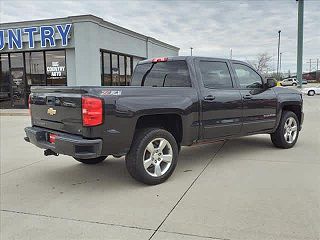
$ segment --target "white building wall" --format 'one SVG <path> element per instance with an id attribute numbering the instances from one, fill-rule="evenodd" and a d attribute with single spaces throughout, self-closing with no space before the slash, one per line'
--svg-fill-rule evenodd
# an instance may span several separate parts
<path id="1" fill-rule="evenodd" d="M 76 80 L 76 70 L 75 55 L 75 49 L 66 49 L 66 58 L 67 76 L 67 85 L 70 86 L 75 86 L 77 85 Z"/>
<path id="2" fill-rule="evenodd" d="M 167 56 L 178 56 L 179 49 L 175 47 L 135 32 L 129 30 L 105 21 L 103 19 L 91 15 L 77 16 L 36 21 L 29 21 L 17 23 L 8 23 L 0 24 L 0 29 L 3 30 L 11 28 L 13 29 L 34 26 L 54 26 L 58 24 L 72 23 L 72 27 L 69 39 L 68 47 L 61 47 L 61 41 L 57 32 L 55 35 L 57 45 L 53 47 L 40 48 L 40 37 L 39 32 L 35 34 L 35 49 L 29 49 L 27 45 L 27 37 L 23 35 L 23 50 L 15 49 L 11 50 L 7 48 L 7 44 L 0 52 L 5 53 L 27 51 L 36 51 L 60 49 L 66 49 L 67 85 L 70 86 L 101 86 L 101 69 L 100 50 L 104 50 L 145 58 L 149 58 Z"/>
<path id="3" fill-rule="evenodd" d="M 167 48 L 163 46 L 161 46 L 155 42 L 151 39 L 150 38 L 147 44 L 148 48 L 148 58 L 160 57 L 177 56 L 178 56 L 178 51 L 174 50 L 171 48 Z"/>
<path id="4" fill-rule="evenodd" d="M 82 22 L 80 23 L 74 23 L 74 37 L 75 53 L 76 77 L 75 81 L 77 86 L 101 86 L 100 65 L 100 53 L 97 40 L 100 36 L 98 26 L 91 22 Z"/>

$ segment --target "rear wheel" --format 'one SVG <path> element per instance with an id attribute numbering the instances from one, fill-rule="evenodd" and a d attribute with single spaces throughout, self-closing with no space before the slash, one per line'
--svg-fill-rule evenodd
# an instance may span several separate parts
<path id="1" fill-rule="evenodd" d="M 294 146 L 298 138 L 299 132 L 299 122 L 297 117 L 296 114 L 290 111 L 284 111 L 281 117 L 281 119 L 277 129 L 274 133 L 271 134 L 271 139 L 274 146 L 281 148 L 286 148 L 284 149 L 290 148 Z"/>
<path id="2" fill-rule="evenodd" d="M 131 176 L 138 181 L 150 185 L 154 185 L 162 183 L 170 177 L 176 167 L 178 158 L 178 145 L 171 133 L 163 129 L 155 128 L 149 128 L 147 129 L 138 130 L 135 135 L 132 145 L 129 152 L 126 156 L 126 167 Z"/>
<path id="3" fill-rule="evenodd" d="M 310 96 L 314 96 L 315 95 L 315 91 L 314 90 L 310 90 L 309 92 L 308 90 L 308 95 Z"/>
<path id="4" fill-rule="evenodd" d="M 100 156 L 100 157 L 88 159 L 84 159 L 76 158 L 74 156 L 74 159 L 82 163 L 90 165 L 97 164 L 103 161 L 108 157 L 105 156 Z"/>

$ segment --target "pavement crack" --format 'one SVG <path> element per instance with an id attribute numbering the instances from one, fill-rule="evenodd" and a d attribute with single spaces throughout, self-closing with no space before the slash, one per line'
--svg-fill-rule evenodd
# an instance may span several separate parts
<path id="1" fill-rule="evenodd" d="M 214 154 L 212 158 L 209 160 L 205 166 L 197 176 L 192 182 L 189 186 L 176 203 L 169 212 L 156 229 L 150 237 L 149 240 L 151 240 L 158 231 L 177 206 L 188 192 L 199 178 L 207 168 L 213 161 L 217 155 L 223 147 L 227 141 L 227 140 L 222 143 L 222 144 Z"/>
<path id="2" fill-rule="evenodd" d="M 12 172 L 15 171 L 25 168 L 38 163 L 45 160 L 42 160 L 44 159 L 37 161 L 30 164 L 25 165 L 21 167 L 10 170 L 6 172 L 0 174 L 0 175 L 4 175 Z"/>
<path id="3" fill-rule="evenodd" d="M 147 228 L 142 227 L 134 226 L 120 224 L 101 222 L 97 221 L 83 220 L 74 218 L 70 218 L 55 216 L 42 214 L 34 213 L 30 213 L 26 212 L 3 209 L 2 208 L 1 212 L 5 212 L 19 214 L 27 215 L 32 216 L 36 216 L 40 217 L 58 219 L 63 220 L 67 220 L 77 222 L 89 223 L 94 224 L 98 224 L 102 225 L 120 227 L 134 229 L 150 231 L 155 231 L 155 229 Z"/>
<path id="4" fill-rule="evenodd" d="M 178 235 L 187 236 L 202 238 L 207 239 L 222 240 L 230 240 L 232 239 L 226 238 L 215 237 L 202 235 L 195 234 L 183 233 L 179 232 L 175 232 L 169 231 L 159 230 L 159 232 L 174 234 Z"/>

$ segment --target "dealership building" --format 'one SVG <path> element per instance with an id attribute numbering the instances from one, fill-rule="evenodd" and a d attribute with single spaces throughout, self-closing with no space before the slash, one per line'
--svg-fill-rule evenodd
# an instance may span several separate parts
<path id="1" fill-rule="evenodd" d="M 31 86 L 105 86 L 130 85 L 131 76 L 136 63 L 142 59 L 165 56 L 178 56 L 179 48 L 141 34 L 113 24 L 93 15 L 83 15 L 54 19 L 6 23 L 0 23 L 0 108 L 26 108 Z"/>

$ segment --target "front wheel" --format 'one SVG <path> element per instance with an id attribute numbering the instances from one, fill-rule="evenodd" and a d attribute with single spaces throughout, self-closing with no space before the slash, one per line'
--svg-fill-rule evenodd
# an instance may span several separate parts
<path id="1" fill-rule="evenodd" d="M 82 163 L 90 165 L 97 164 L 103 161 L 108 157 L 105 156 L 101 156 L 96 158 L 85 159 L 75 158 L 74 156 L 74 159 Z"/>
<path id="2" fill-rule="evenodd" d="M 133 142 L 129 152 L 126 156 L 126 167 L 131 176 L 138 181 L 150 185 L 154 185 L 162 183 L 170 177 L 174 170 L 177 164 L 179 150 L 178 149 L 178 145 L 175 138 L 167 130 L 156 128 L 148 128 L 146 129 L 137 130 L 135 134 Z"/>
<path id="3" fill-rule="evenodd" d="M 290 111 L 284 111 L 282 114 L 280 122 L 277 129 L 274 133 L 271 134 L 271 138 L 272 142 L 276 147 L 285 149 L 293 147 L 297 141 L 299 134 L 299 122 L 297 117 L 295 113 Z"/>
<path id="4" fill-rule="evenodd" d="M 293 83 L 292 86 L 297 86 L 297 83 Z"/>

